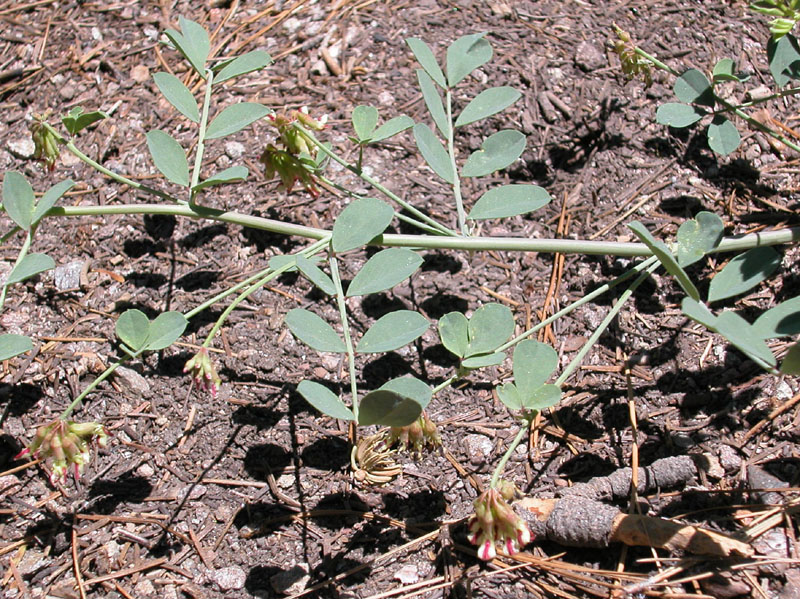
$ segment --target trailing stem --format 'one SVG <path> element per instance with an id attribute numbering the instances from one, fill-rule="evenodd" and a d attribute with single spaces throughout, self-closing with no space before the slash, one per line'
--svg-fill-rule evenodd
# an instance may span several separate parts
<path id="1" fill-rule="evenodd" d="M 350 382 L 352 399 L 352 410 L 355 422 L 358 423 L 359 407 L 355 362 L 355 356 L 348 322 L 345 298 L 344 292 L 338 267 L 338 261 L 335 256 L 330 256 L 329 261 L 331 277 L 336 289 L 336 297 L 340 315 L 348 361 Z M 355 444 L 357 440 L 355 437 L 351 440 Z M 356 427 L 351 427 L 354 432 Z"/>

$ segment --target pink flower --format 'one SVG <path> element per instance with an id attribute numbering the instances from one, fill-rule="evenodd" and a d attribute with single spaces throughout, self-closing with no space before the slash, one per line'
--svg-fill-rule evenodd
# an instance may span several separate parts
<path id="1" fill-rule="evenodd" d="M 107 443 L 108 433 L 102 425 L 96 422 L 80 423 L 58 419 L 48 424 L 39 427 L 32 443 L 21 451 L 14 459 L 18 459 L 31 454 L 34 458 L 53 459 L 50 479 L 53 484 L 65 481 L 69 465 L 73 466 L 74 475 L 77 480 L 82 473 L 85 466 L 91 459 L 90 445 L 95 444 L 100 447 L 105 447 Z"/>
<path id="2" fill-rule="evenodd" d="M 212 397 L 216 397 L 221 381 L 210 358 L 207 348 L 202 347 L 195 356 L 188 360 L 184 368 L 184 373 L 191 372 L 194 383 L 201 390 L 210 392 Z"/>
<path id="3" fill-rule="evenodd" d="M 482 493 L 474 503 L 475 514 L 471 517 L 468 523 L 468 538 L 471 543 L 479 546 L 477 554 L 480 559 L 487 561 L 496 558 L 495 543 L 499 542 L 503 544 L 506 553 L 511 554 L 515 553 L 530 542 L 532 537 L 526 523 L 514 511 L 497 488 L 490 488 Z"/>

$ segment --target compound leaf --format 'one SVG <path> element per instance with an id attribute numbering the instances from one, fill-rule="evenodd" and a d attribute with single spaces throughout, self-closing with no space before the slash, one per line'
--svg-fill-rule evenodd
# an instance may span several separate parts
<path id="1" fill-rule="evenodd" d="M 384 232 L 391 222 L 394 215 L 394 211 L 391 206 L 381 200 L 374 198 L 360 198 L 350 203 L 340 214 L 335 221 L 332 232 L 332 247 L 335 252 L 345 252 L 363 246 Z"/>
<path id="2" fill-rule="evenodd" d="M 110 117 L 104 111 L 93 111 L 88 113 L 84 113 L 83 108 L 78 106 L 73 108 L 66 116 L 62 117 L 62 123 L 71 135 L 75 135 L 82 130 L 99 121 Z"/>
<path id="3" fill-rule="evenodd" d="M 528 213 L 539 209 L 551 202 L 551 197 L 547 191 L 540 186 L 527 184 L 512 184 L 491 189 L 482 195 L 472 208 L 467 218 L 473 220 L 509 217 Z"/>
<path id="4" fill-rule="evenodd" d="M 710 303 L 745 293 L 766 279 L 779 265 L 782 257 L 771 247 L 766 246 L 753 248 L 735 257 L 711 280 L 708 299 Z"/>
<path id="5" fill-rule="evenodd" d="M 387 248 L 373 255 L 359 271 L 353 279 L 346 293 L 348 297 L 370 294 L 392 288 L 410 276 L 419 268 L 423 261 L 422 257 L 416 252 L 403 248 Z"/>
<path id="6" fill-rule="evenodd" d="M 515 103 L 522 95 L 519 91 L 509 86 L 501 86 L 487 89 L 478 94 L 464 109 L 459 115 L 455 123 L 455 127 L 465 126 L 498 113 Z"/>
<path id="7" fill-rule="evenodd" d="M 318 351 L 325 352 L 342 353 L 346 352 L 345 344 L 331 326 L 313 312 L 300 308 L 289 310 L 285 318 L 285 322 L 293 334 L 305 344 Z"/>
<path id="8" fill-rule="evenodd" d="M 783 36 L 779 39 L 770 38 L 767 45 L 767 53 L 770 71 L 778 86 L 782 87 L 788 83 L 792 78 L 797 78 L 800 67 L 800 48 L 795 37 L 791 34 Z"/>
<path id="9" fill-rule="evenodd" d="M 353 412 L 328 388 L 318 383 L 307 380 L 303 380 L 297 385 L 297 390 L 309 404 L 324 414 L 339 419 L 350 421 L 354 420 Z"/>
<path id="10" fill-rule="evenodd" d="M 433 170 L 436 174 L 448 183 L 453 184 L 455 176 L 450 158 L 447 152 L 438 139 L 427 125 L 422 123 L 419 123 L 413 126 L 413 133 L 417 146 L 426 162 Z"/>
<path id="11" fill-rule="evenodd" d="M 381 317 L 367 330 L 356 347 L 356 353 L 381 353 L 395 350 L 407 344 L 421 336 L 429 327 L 430 323 L 418 312 L 407 310 L 397 310 Z"/>
<path id="12" fill-rule="evenodd" d="M 152 130 L 146 134 L 147 144 L 154 163 L 158 170 L 171 182 L 183 186 L 190 185 L 189 165 L 184 150 L 173 137 L 161 130 Z"/>
<path id="13" fill-rule="evenodd" d="M 492 135 L 483 141 L 480 149 L 471 154 L 462 168 L 461 173 L 464 177 L 478 177 L 491 174 L 496 171 L 507 167 L 520 157 L 525 148 L 526 138 L 521 132 L 514 130 L 503 130 Z"/>
<path id="14" fill-rule="evenodd" d="M 448 86 L 452 87 L 456 85 L 474 70 L 489 61 L 492 56 L 492 47 L 484 38 L 486 32 L 463 36 L 452 43 L 447 50 L 447 62 L 446 66 Z"/>
<path id="15" fill-rule="evenodd" d="M 55 261 L 49 256 L 42 253 L 32 253 L 25 256 L 13 269 L 9 274 L 7 279 L 5 285 L 10 285 L 16 283 L 21 282 L 38 274 L 55 268 Z"/>

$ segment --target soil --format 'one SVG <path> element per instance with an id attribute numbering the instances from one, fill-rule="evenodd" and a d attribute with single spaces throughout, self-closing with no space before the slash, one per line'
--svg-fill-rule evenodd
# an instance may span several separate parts
<path id="1" fill-rule="evenodd" d="M 7 411 L 0 440 L 0 559 L 4 597 L 329 597 L 607 597 L 610 583 L 631 584 L 668 569 L 673 561 L 653 562 L 649 548 L 573 549 L 536 541 L 520 555 L 484 565 L 467 545 L 465 518 L 519 425 L 492 393 L 495 383 L 510 376 L 509 365 L 480 372 L 437 395 L 429 409 L 446 449 L 420 457 L 399 456 L 403 474 L 382 488 L 353 486 L 346 426 L 313 410 L 294 389 L 307 377 L 347 390 L 345 364 L 304 347 L 282 325 L 289 309 L 307 306 L 336 323 L 336 305 L 296 275 L 286 275 L 233 311 L 212 349 L 224 384 L 215 399 L 192 388 L 182 369 L 225 306 L 216 305 L 192 320 L 182 342 L 133 364 L 91 393 L 75 418 L 103 422 L 114 436 L 78 481 L 52 486 L 42 468 L 13 459 L 41 423 L 51 420 L 118 355 L 113 321 L 125 309 L 186 311 L 268 265 L 269 257 L 301 249 L 305 241 L 208 221 L 117 215 L 44 221 L 33 247 L 80 274 L 79 285 L 61 284 L 52 272 L 11 288 L 0 320 L 2 331 L 32 335 L 36 354 L 4 362 L 0 402 Z M 613 22 L 631 33 L 643 47 L 679 70 L 694 66 L 708 71 L 722 57 L 734 57 L 750 81 L 730 91 L 732 97 L 771 81 L 766 62 L 767 20 L 747 10 L 747 2 L 559 2 L 553 1 L 341 2 L 53 2 L 0 2 L 0 171 L 19 170 L 40 190 L 69 176 L 80 183 L 63 204 L 108 205 L 150 201 L 65 155 L 51 174 L 30 159 L 28 120 L 31 113 L 63 114 L 75 106 L 104 110 L 112 117 L 80 136 L 79 147 L 106 167 L 154 187 L 169 189 L 150 163 L 144 133 L 161 127 L 190 147 L 193 129 L 159 96 L 151 74 L 166 69 L 184 77 L 185 65 L 158 37 L 183 14 L 216 32 L 220 57 L 258 49 L 269 51 L 275 64 L 226 86 L 214 102 L 259 101 L 277 110 L 308 106 L 314 115 L 329 114 L 326 139 L 353 161 L 358 154 L 347 139 L 350 113 L 359 104 L 375 104 L 384 120 L 402 114 L 427 121 L 406 37 L 424 38 L 442 58 L 448 43 L 466 33 L 485 31 L 495 57 L 456 91 L 459 104 L 487 86 L 510 85 L 524 94 L 519 103 L 484 124 L 463 128 L 455 141 L 463 157 L 496 129 L 517 128 L 527 136 L 527 150 L 513 168 L 465 186 L 468 206 L 490 185 L 527 181 L 546 187 L 554 201 L 533 215 L 486 222 L 480 234 L 634 240 L 625 223 L 637 218 L 661 238 L 672 239 L 680 223 L 703 209 L 723 216 L 727 235 L 797 224 L 797 157 L 747 129 L 740 149 L 723 159 L 708 151 L 702 131 L 672 132 L 654 122 L 656 107 L 671 98 L 672 77 L 657 72 L 652 87 L 625 80 L 609 45 Z M 748 436 L 748 431 L 798 393 L 797 380 L 766 375 L 731 346 L 681 315 L 679 289 L 658 273 L 643 285 L 565 387 L 564 399 L 512 458 L 506 474 L 526 495 L 547 498 L 570 484 L 668 456 L 708 454 L 719 459 L 723 471 L 688 488 L 658 490 L 639 498 L 642 511 L 733 534 L 751 521 L 761 499 L 746 492 L 748 466 L 770 473 L 768 487 L 800 483 L 798 408 L 786 409 Z M 421 272 L 395 290 L 348 304 L 356 332 L 397 307 L 419 310 L 432 322 L 451 310 L 469 312 L 492 300 L 510 306 L 521 331 L 625 270 L 631 260 L 591 256 L 427 251 Z M 242 162 L 253 172 L 247 183 L 205 194 L 203 202 L 213 207 L 328 228 L 348 200 L 332 188 L 315 198 L 299 188 L 289 194 L 263 176 L 257 157 L 275 134 L 264 121 L 207 147 L 207 173 Z M 704 583 L 673 583 L 671 592 L 711 596 L 797 597 L 796 524 L 790 517 L 755 543 L 757 552 L 786 562 L 734 571 L 730 561 L 683 561 L 685 575 L 713 573 Z M 368 171 L 401 196 L 453 227 L 455 215 L 447 188 L 432 175 L 407 133 L 366 153 Z M 360 383 L 367 389 L 406 373 L 438 385 L 455 367 L 432 329 L 415 345 L 359 363 Z M 545 336 L 567 365 L 613 304 L 607 296 L 554 323 Z M 747 315 L 798 294 L 796 250 L 785 250 L 781 270 L 736 306 Z M 770 115 L 792 132 L 799 118 L 796 98 L 768 103 Z M 19 234 L 4 241 L 2 269 L 9 270 L 23 241 Z M 342 169 L 330 169 L 333 181 L 366 192 L 365 185 Z M 710 258 L 690 270 L 704 280 L 724 261 Z M 344 278 L 350 279 L 367 256 L 347 255 Z M 664 592 L 664 586 L 644 586 L 618 596 Z M 622 369 L 630 357 L 637 364 L 628 378 Z"/>

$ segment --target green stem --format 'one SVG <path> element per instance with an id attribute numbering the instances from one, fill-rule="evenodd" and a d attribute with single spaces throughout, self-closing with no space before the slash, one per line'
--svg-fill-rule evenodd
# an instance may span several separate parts
<path id="1" fill-rule="evenodd" d="M 457 373 L 435 387 L 432 391 L 432 396 L 435 396 L 439 392 L 445 388 L 451 385 L 455 382 L 460 378 Z"/>
<path id="2" fill-rule="evenodd" d="M 420 211 L 374 179 L 360 170 L 356 165 L 352 165 L 343 159 L 317 139 L 314 135 L 296 122 L 294 126 L 305 139 L 313 144 L 321 151 L 333 160 L 355 174 L 390 199 L 412 214 L 438 231 L 443 235 L 456 237 L 457 233 L 446 227 L 434 219 Z"/>
<path id="3" fill-rule="evenodd" d="M 457 215 L 459 228 L 463 236 L 469 236 L 469 232 L 466 222 L 466 215 L 463 204 L 463 200 L 461 192 L 460 179 L 456 159 L 454 140 L 454 129 L 452 119 L 452 95 L 449 87 L 446 91 L 446 109 L 447 125 L 448 129 L 447 134 L 447 148 L 450 161 L 453 180 L 452 184 L 454 197 L 456 204 Z"/>
<path id="4" fill-rule="evenodd" d="M 338 262 L 335 256 L 330 256 L 329 261 L 332 279 L 336 289 L 336 297 L 340 315 L 348 361 L 352 400 L 352 409 L 355 422 L 358 423 L 359 409 L 359 404 L 357 384 L 355 364 L 355 354 L 349 328 L 345 298 L 338 267 Z M 353 441 L 355 446 L 355 438 Z"/>
<path id="5" fill-rule="evenodd" d="M 403 247 L 429 249 L 447 249 L 467 251 L 518 251 L 621 256 L 643 256 L 648 257 L 653 254 L 645 244 L 563 239 L 535 239 L 500 237 L 456 237 L 413 235 L 383 234 L 375 244 L 382 247 Z M 54 207 L 46 216 L 94 216 L 112 214 L 165 214 L 199 219 L 203 218 L 276 233 L 320 240 L 329 235 L 330 231 L 255 216 L 200 207 L 195 210 L 186 205 L 135 204 L 108 206 L 88 206 Z M 772 231 L 727 237 L 711 253 L 733 252 L 764 246 L 772 246 L 800 241 L 800 227 L 792 227 Z"/>
<path id="6" fill-rule="evenodd" d="M 63 412 L 60 417 L 61 420 L 66 420 L 70 415 L 74 409 L 78 407 L 87 395 L 92 391 L 103 381 L 111 375 L 116 369 L 127 361 L 137 356 L 139 353 L 131 355 L 125 355 L 120 358 L 110 366 L 81 392 Z"/>
<path id="7" fill-rule="evenodd" d="M 555 381 L 555 385 L 561 387 L 580 365 L 585 357 L 603 333 L 608 327 L 624 305 L 641 283 L 648 278 L 651 273 L 659 267 L 660 263 L 656 263 L 651 265 L 643 272 L 637 278 L 620 296 L 615 304 L 578 353 Z"/>
<path id="8" fill-rule="evenodd" d="M 253 293 L 294 266 L 292 263 L 288 263 L 273 271 L 268 268 L 262 277 L 234 299 L 229 306 L 225 308 L 208 334 L 202 345 L 204 347 L 209 347 L 215 336 L 233 310 L 243 301 Z M 297 253 L 309 257 L 329 243 L 329 239 L 323 239 Z M 185 317 L 189 318 L 188 313 Z"/>
<path id="9" fill-rule="evenodd" d="M 669 73 L 677 77 L 681 75 L 677 71 L 668 65 L 664 63 L 645 51 L 638 47 L 634 47 L 634 52 L 640 56 L 651 62 L 656 67 Z"/>
<path id="10" fill-rule="evenodd" d="M 195 188 L 199 182 L 200 173 L 204 151 L 204 146 L 211 96 L 213 80 L 213 71 L 206 69 L 206 85 L 199 129 L 198 138 L 190 187 L 190 205 L 194 207 L 196 193 Z"/>
<path id="11" fill-rule="evenodd" d="M 530 427 L 530 423 L 534 420 L 532 417 L 530 421 L 526 422 L 520 429 L 504 454 L 493 473 L 490 484 L 490 488 L 496 488 L 496 487 L 508 461 L 517 447 L 525 437 Z M 531 416 L 535 416 L 534 412 Z"/>

